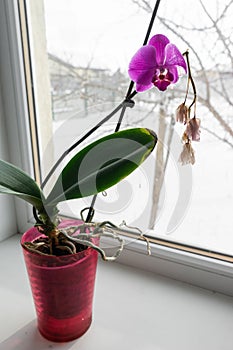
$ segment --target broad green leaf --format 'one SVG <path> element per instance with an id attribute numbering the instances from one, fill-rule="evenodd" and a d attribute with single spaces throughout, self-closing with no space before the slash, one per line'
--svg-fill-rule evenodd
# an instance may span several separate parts
<path id="1" fill-rule="evenodd" d="M 0 160 L 0 192 L 5 194 L 14 195 L 28 202 L 34 206 L 38 209 L 41 209 L 43 206 L 42 201 L 44 197 L 42 192 L 35 181 L 28 175 L 20 169 L 13 165 L 5 161 Z"/>
<path id="2" fill-rule="evenodd" d="M 152 151 L 157 141 L 157 136 L 151 130 L 140 128 L 135 128 L 122 131 L 108 135 L 90 144 L 74 156 L 63 169 L 46 201 L 48 205 L 55 204 L 62 201 L 89 196 L 103 191 L 119 182 L 137 168 L 147 157 Z"/>

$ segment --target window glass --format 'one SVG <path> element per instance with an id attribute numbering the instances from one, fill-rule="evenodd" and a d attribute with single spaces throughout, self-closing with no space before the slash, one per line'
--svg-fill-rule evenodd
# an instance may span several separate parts
<path id="1" fill-rule="evenodd" d="M 153 236 L 227 254 L 232 254 L 232 227 L 233 221 L 231 213 L 233 204 L 232 168 L 233 164 L 233 124 L 232 113 L 233 107 L 232 75 L 233 69 L 232 27 L 233 5 L 231 1 L 185 0 L 172 1 L 164 0 L 160 3 L 157 17 L 151 32 L 151 36 L 157 33 L 165 34 L 184 53 L 188 48 L 191 67 L 197 90 L 196 116 L 201 119 L 201 142 L 193 142 L 196 160 L 195 164 L 182 166 L 178 161 L 182 148 L 181 138 L 184 131 L 184 125 L 175 123 L 176 108 L 184 101 L 186 85 L 186 76 L 182 77 L 176 85 L 165 93 L 154 88 L 134 96 L 135 107 L 126 111 L 122 127 L 144 126 L 155 130 L 160 140 L 153 155 L 146 161 L 144 165 L 119 185 L 98 196 L 95 207 L 95 220 L 109 220 L 118 225 L 124 221 L 130 226 L 135 226 Z M 130 80 L 127 73 L 129 61 L 135 52 L 142 46 L 154 5 L 152 0 L 102 0 L 90 2 L 81 2 L 74 0 L 44 0 L 41 15 L 44 19 L 50 92 L 51 112 L 46 114 L 41 125 L 46 126 L 47 136 L 41 154 L 41 162 L 51 165 L 59 158 L 63 151 L 116 107 L 125 97 Z M 81 209 L 90 205 L 91 197 L 83 200 L 71 201 L 61 206 L 61 212 L 71 215 L 78 215 Z M 119 113 L 84 142 L 89 142 L 94 138 L 114 130 Z M 42 176 L 45 177 L 49 167 L 44 167 Z M 193 101 L 190 95 L 189 102 Z"/>

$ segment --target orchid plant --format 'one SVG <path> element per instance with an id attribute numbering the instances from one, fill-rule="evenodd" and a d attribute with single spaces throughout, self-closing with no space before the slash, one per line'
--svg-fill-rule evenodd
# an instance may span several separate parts
<path id="1" fill-rule="evenodd" d="M 31 177 L 21 170 L 8 162 L 0 160 L 0 193 L 14 195 L 31 204 L 34 209 L 34 214 L 36 221 L 35 225 L 39 231 L 49 238 L 43 244 L 30 242 L 26 245 L 28 249 L 44 254 L 61 255 L 68 253 L 75 253 L 75 245 L 72 250 L 70 242 L 92 246 L 104 254 L 98 247 L 94 247 L 86 234 L 85 226 L 82 237 L 86 239 L 83 243 L 80 239 L 74 238 L 66 233 L 64 229 L 59 230 L 58 204 L 63 201 L 81 198 L 101 192 L 114 185 L 127 176 L 132 172 L 147 158 L 154 148 L 157 141 L 157 136 L 153 131 L 141 128 L 134 128 L 121 131 L 108 135 L 95 141 L 84 148 L 75 155 L 62 170 L 48 196 L 47 197 L 43 191 Z M 98 228 L 94 233 L 95 235 L 99 234 L 101 230 Z M 74 227 L 71 228 L 74 232 Z"/>
<path id="2" fill-rule="evenodd" d="M 28 249 L 41 254 L 59 255 L 76 253 L 76 243 L 91 246 L 99 251 L 106 261 L 105 253 L 98 247 L 93 245 L 90 239 L 91 235 L 86 234 L 87 223 L 80 228 L 72 227 L 66 230 L 59 228 L 59 213 L 58 206 L 60 202 L 67 201 L 97 194 L 116 184 L 136 169 L 149 155 L 153 150 L 157 141 L 157 136 L 153 131 L 143 128 L 134 128 L 115 132 L 93 142 L 75 154 L 63 169 L 57 179 L 50 193 L 46 196 L 42 188 L 27 174 L 18 168 L 4 160 L 0 160 L 0 193 L 17 196 L 32 205 L 35 219 L 35 225 L 41 233 L 48 238 L 43 242 L 29 242 L 24 244 Z M 136 90 L 132 93 L 128 93 L 124 101 L 100 123 L 85 134 L 88 136 L 117 112 L 120 108 L 133 107 L 134 103 L 132 99 L 138 92 L 142 92 L 154 87 L 164 92 L 172 85 L 178 82 L 179 78 L 178 68 L 189 75 L 185 100 L 177 109 L 177 120 L 187 125 L 183 136 L 184 144 L 184 150 L 181 156 L 182 163 L 194 162 L 194 155 L 191 146 L 191 140 L 199 141 L 199 129 L 200 121 L 196 119 L 195 112 L 193 118 L 190 117 L 191 107 L 196 105 L 196 95 L 194 82 L 191 73 L 187 52 L 182 55 L 178 49 L 165 35 L 157 34 L 151 38 L 148 44 L 140 48 L 130 61 L 128 72 L 132 83 L 136 83 Z M 187 107 L 186 102 L 190 81 L 194 91 L 194 99 L 191 105 Z M 105 223 L 98 226 L 92 233 L 96 236 L 103 234 L 102 227 L 113 224 Z M 78 228 L 81 232 L 78 237 L 74 238 L 71 233 Z M 66 155 L 77 146 L 77 143 L 63 154 Z M 54 172 L 56 165 L 49 174 L 50 178 Z M 184 57 L 188 60 L 186 65 Z M 60 163 L 63 157 L 57 162 Z"/>

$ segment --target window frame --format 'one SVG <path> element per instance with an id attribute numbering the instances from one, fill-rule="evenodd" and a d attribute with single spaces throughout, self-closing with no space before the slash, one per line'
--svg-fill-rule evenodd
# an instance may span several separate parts
<path id="1" fill-rule="evenodd" d="M 33 159 L 33 144 L 32 139 L 36 140 L 30 124 L 29 111 L 29 104 L 25 74 L 24 54 L 22 46 L 20 26 L 19 7 L 20 1 L 14 0 L 9 1 L 5 0 L 0 2 L 0 15 L 1 19 L 0 23 L 1 41 L 2 48 L 0 57 L 1 69 L 0 79 L 1 79 L 3 107 L 3 118 L 5 123 L 8 148 L 8 155 L 7 160 L 11 162 L 22 169 L 33 177 L 35 177 L 35 171 Z M 32 220 L 32 210 L 27 203 L 14 197 L 15 209 L 15 218 L 17 231 L 22 232 L 31 226 Z M 9 221 L 14 219 L 10 215 Z M 4 213 L 4 215 L 9 215 L 9 213 Z"/>
<path id="2" fill-rule="evenodd" d="M 133 242 L 131 240 L 125 239 L 126 246 L 117 261 L 121 263 L 158 274 L 196 286 L 216 292 L 222 293 L 226 295 L 233 296 L 233 266 L 231 262 L 224 260 L 224 255 L 219 257 L 219 258 L 201 255 L 197 253 L 198 249 L 194 252 L 186 251 L 182 249 L 182 245 L 178 248 L 179 244 L 177 244 L 177 248 L 171 247 L 156 243 L 150 243 L 151 255 L 147 254 L 147 243 L 141 239 Z"/>
<path id="3" fill-rule="evenodd" d="M 33 157 L 36 153 L 34 148 L 38 146 L 36 130 L 33 130 L 33 124 L 29 117 L 30 113 L 34 115 L 30 118 L 35 118 L 35 109 L 33 105 L 29 109 L 29 101 L 27 91 L 28 87 L 25 78 L 25 52 L 23 49 L 20 34 L 19 5 L 23 0 L 4 0 L 0 2 L 0 16 L 6 20 L 0 21 L 0 30 L 2 34 L 2 45 L 5 45 L 5 50 L 1 50 L 1 63 L 2 67 L 0 76 L 4 101 L 4 105 L 6 132 L 8 138 L 10 161 L 18 166 L 31 175 L 35 177 L 36 172 Z M 208 256 L 198 254 L 198 249 L 185 251 L 183 247 L 177 243 L 173 245 L 165 245 L 162 240 L 150 239 L 151 256 L 147 255 L 147 242 L 144 238 L 140 237 L 133 239 L 126 235 L 125 240 L 126 244 L 124 249 L 117 262 L 156 273 L 162 275 L 194 285 L 233 296 L 233 275 L 232 262 L 224 260 L 224 255 L 213 256 L 213 254 Z M 18 230 L 21 233 L 32 225 L 32 212 L 31 207 L 22 201 L 15 199 L 16 219 Z"/>

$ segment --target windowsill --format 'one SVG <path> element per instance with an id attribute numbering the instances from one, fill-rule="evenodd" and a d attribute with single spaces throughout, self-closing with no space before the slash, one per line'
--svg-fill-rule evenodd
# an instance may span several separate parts
<path id="1" fill-rule="evenodd" d="M 233 322 L 233 301 L 232 297 L 209 291 L 134 268 L 114 263 L 104 263 L 100 261 L 98 267 L 95 294 L 93 320 L 91 327 L 85 335 L 73 342 L 62 344 L 55 344 L 41 337 L 36 328 L 35 312 L 19 242 L 20 236 L 16 235 L 0 244 L 1 267 L 0 306 L 0 349 L 9 350 L 15 350 L 72 349 L 86 350 L 103 349 L 112 349 L 169 350 L 173 349 L 186 350 L 231 350 L 233 342 L 232 326 Z"/>

